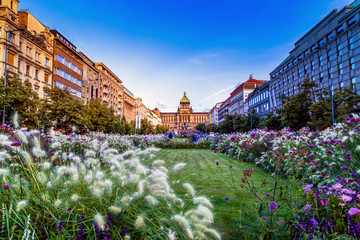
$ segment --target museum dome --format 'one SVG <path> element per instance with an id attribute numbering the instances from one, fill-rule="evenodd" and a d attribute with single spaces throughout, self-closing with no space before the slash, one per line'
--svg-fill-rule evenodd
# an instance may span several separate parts
<path id="1" fill-rule="evenodd" d="M 184 92 L 184 95 L 180 102 L 181 103 L 190 103 L 190 102 L 186 95 L 186 92 Z"/>

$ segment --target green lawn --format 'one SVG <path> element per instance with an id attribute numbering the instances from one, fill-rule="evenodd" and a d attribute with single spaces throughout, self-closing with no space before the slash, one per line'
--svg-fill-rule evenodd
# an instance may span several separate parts
<path id="1" fill-rule="evenodd" d="M 254 178 L 260 187 L 262 179 L 266 179 L 272 184 L 270 175 L 252 164 L 230 159 L 225 155 L 206 150 L 161 150 L 157 155 L 156 159 L 160 159 L 166 161 L 166 167 L 171 168 L 178 163 L 182 162 L 187 163 L 186 167 L 179 171 L 174 173 L 170 173 L 170 182 L 174 182 L 176 190 L 180 190 L 182 195 L 186 193 L 180 186 L 184 183 L 188 183 L 192 184 L 196 191 L 196 196 L 205 196 L 209 198 L 214 206 L 215 221 L 214 226 L 222 235 L 223 239 L 255 239 L 254 233 L 255 229 L 261 231 L 254 207 L 256 201 L 256 197 L 249 193 L 248 190 L 240 188 L 241 180 L 243 177 L 243 170 L 255 168 Z M 235 184 L 233 184 L 229 168 L 233 164 L 232 173 Z M 265 198 L 265 192 L 261 192 L 261 197 Z M 227 201 L 224 200 L 225 195 L 231 199 Z M 216 164 L 217 160 L 219 163 L 218 167 Z M 179 184 L 175 184 L 179 180 Z"/>

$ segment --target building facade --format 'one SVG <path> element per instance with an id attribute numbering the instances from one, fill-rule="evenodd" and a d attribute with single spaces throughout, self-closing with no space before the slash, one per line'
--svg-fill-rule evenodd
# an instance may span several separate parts
<path id="1" fill-rule="evenodd" d="M 124 89 L 122 85 L 122 81 L 103 63 L 98 62 L 94 64 L 99 74 L 98 82 L 99 90 L 99 97 L 102 101 L 102 102 L 106 104 L 114 110 L 115 115 L 123 116 L 123 103 Z"/>
<path id="2" fill-rule="evenodd" d="M 123 87 L 124 91 L 123 102 L 123 115 L 125 118 L 127 122 L 135 121 L 136 113 L 136 109 L 135 98 L 132 92 L 130 92 L 124 85 Z"/>
<path id="3" fill-rule="evenodd" d="M 230 100 L 231 102 L 230 97 L 223 102 L 222 103 L 219 108 L 218 115 L 218 124 L 220 124 L 224 122 L 225 120 L 226 115 L 228 115 L 229 114 Z"/>
<path id="4" fill-rule="evenodd" d="M 307 78 L 316 83 L 319 90 L 325 89 L 330 90 L 331 88 L 335 90 L 347 87 L 351 89 L 355 92 L 360 93 L 360 1 L 357 0 L 350 5 L 345 7 L 339 11 L 335 9 L 331 12 L 301 38 L 295 44 L 294 48 L 286 59 L 270 73 L 270 83 L 269 87 L 270 93 L 270 108 L 274 110 L 282 106 L 282 93 L 286 96 L 292 96 L 299 92 L 298 84 L 302 82 Z"/>
<path id="5" fill-rule="evenodd" d="M 250 75 L 250 78 L 245 82 L 238 85 L 230 95 L 230 101 L 229 110 L 228 114 L 232 114 L 233 115 L 237 114 L 242 115 L 246 115 L 248 112 L 248 101 L 247 103 L 248 96 L 256 87 L 261 86 L 267 82 L 264 80 L 259 80 L 253 79 L 252 75 Z"/>
<path id="6" fill-rule="evenodd" d="M 76 51 L 76 47 L 59 32 L 56 30 L 49 30 L 54 36 L 54 41 L 53 46 L 54 50 L 53 61 L 53 87 L 57 87 L 62 89 L 65 88 L 69 89 L 73 97 L 79 100 L 82 100 L 83 82 L 82 76 L 83 74 L 83 65 L 82 56 Z"/>
<path id="7" fill-rule="evenodd" d="M 33 16 L 27 11 L 19 11 L 19 27 L 23 29 L 20 33 L 20 39 L 18 65 L 19 66 L 18 73 L 19 78 L 23 81 L 28 80 L 32 85 L 33 90 L 41 97 L 45 97 L 44 88 L 51 88 L 52 84 L 53 70 L 52 72 L 53 52 L 53 36 L 48 27 L 47 27 L 42 24 Z"/>
<path id="8" fill-rule="evenodd" d="M 208 124 L 213 124 L 218 125 L 219 123 L 219 110 L 222 103 L 223 102 L 220 102 L 216 104 L 210 111 L 208 115 L 207 124 L 210 125 Z"/>
<path id="9" fill-rule="evenodd" d="M 207 124 L 207 118 L 208 112 L 193 112 L 190 102 L 186 95 L 186 92 L 184 92 L 184 95 L 180 102 L 177 112 L 161 113 L 161 120 L 163 126 L 168 127 L 169 131 L 177 133 L 182 132 L 192 132 L 196 130 L 196 126 L 200 123 Z"/>
<path id="10" fill-rule="evenodd" d="M 78 52 L 81 57 L 83 61 L 83 83 L 82 98 L 82 102 L 85 104 L 89 104 L 90 99 L 97 99 L 99 95 L 99 71 L 96 67 L 94 62 L 84 54 L 82 52 Z"/>
<path id="11" fill-rule="evenodd" d="M 269 89 L 269 82 L 268 82 L 264 84 L 264 85 L 256 87 L 255 90 L 248 95 L 248 104 L 249 112 L 253 110 L 255 110 L 256 114 L 261 118 L 266 117 L 266 113 L 269 113 L 270 111 Z"/>

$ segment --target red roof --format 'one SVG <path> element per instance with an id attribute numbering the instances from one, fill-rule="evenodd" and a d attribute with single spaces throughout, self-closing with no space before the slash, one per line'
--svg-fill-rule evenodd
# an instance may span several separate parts
<path id="1" fill-rule="evenodd" d="M 230 97 L 234 97 L 237 94 L 243 90 L 245 82 L 246 83 L 254 83 L 260 85 L 260 86 L 264 84 L 265 82 L 266 84 L 266 80 L 258 80 L 250 78 L 250 79 L 243 83 L 239 86 L 232 92 L 231 91 Z"/>

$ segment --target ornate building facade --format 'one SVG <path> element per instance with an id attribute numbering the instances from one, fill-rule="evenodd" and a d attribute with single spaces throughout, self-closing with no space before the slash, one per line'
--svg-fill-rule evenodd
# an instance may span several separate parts
<path id="1" fill-rule="evenodd" d="M 180 101 L 180 105 L 176 113 L 161 113 L 162 126 L 168 127 L 169 132 L 176 132 L 174 133 L 183 132 L 191 132 L 196 130 L 196 126 L 200 123 L 206 124 L 207 120 L 208 112 L 193 112 L 190 102 L 186 95 L 186 92 L 184 92 L 184 96 Z"/>

